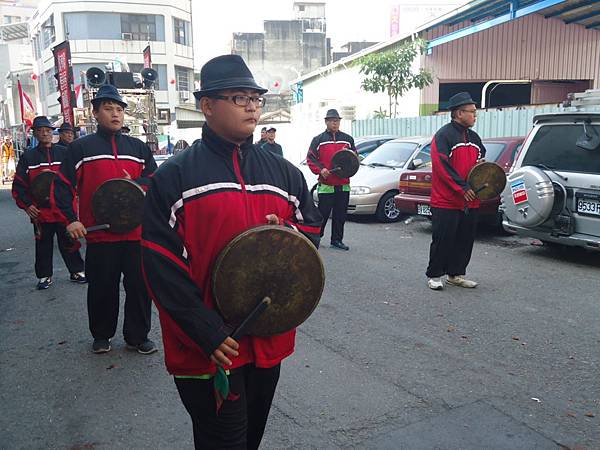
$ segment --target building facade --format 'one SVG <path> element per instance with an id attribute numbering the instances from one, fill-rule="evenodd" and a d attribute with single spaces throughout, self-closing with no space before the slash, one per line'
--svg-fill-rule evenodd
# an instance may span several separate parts
<path id="1" fill-rule="evenodd" d="M 53 117 L 60 114 L 52 48 L 68 38 L 70 44 L 75 85 L 80 84 L 88 68 L 97 67 L 105 70 L 107 65 L 118 66 L 126 61 L 131 72 L 140 72 L 144 63 L 143 49 L 150 44 L 153 69 L 158 72 L 158 81 L 154 84 L 157 108 L 169 108 L 173 117 L 176 107 L 182 105 L 193 105 L 194 76 L 191 15 L 192 2 L 188 0 L 173 0 L 166 4 L 159 0 L 113 2 L 105 1 L 43 0 L 31 20 L 30 28 L 36 72 L 38 76 L 40 99 L 43 113 Z"/>
<path id="2" fill-rule="evenodd" d="M 8 128 L 20 124 L 22 121 L 18 96 L 17 80 L 21 82 L 23 91 L 35 102 L 35 86 L 32 77 L 33 71 L 32 52 L 28 34 L 28 21 L 34 13 L 39 2 L 35 0 L 20 0 L 22 1 L 0 2 L 0 128 Z"/>
<path id="3" fill-rule="evenodd" d="M 432 21 L 414 28 L 411 32 L 380 43 L 295 79 L 296 104 L 292 108 L 292 121 L 306 124 L 318 119 L 324 109 L 337 106 L 354 113 L 348 116 L 352 119 L 366 119 L 377 118 L 376 110 L 389 108 L 386 96 L 363 91 L 359 88 L 364 76 L 360 73 L 355 62 L 363 56 L 392 50 L 418 35 L 427 41 L 427 52 L 415 61 L 414 71 L 424 67 L 433 74 L 433 83 L 421 90 L 412 89 L 399 100 L 398 118 L 432 114 L 446 110 L 449 98 L 457 92 L 468 91 L 479 107 L 487 108 L 524 107 L 539 105 L 557 105 L 566 100 L 569 93 L 600 88 L 600 2 L 587 0 L 529 0 L 527 5 L 501 2 L 494 0 L 475 0 Z"/>
<path id="4" fill-rule="evenodd" d="M 290 93 L 289 83 L 301 74 L 310 72 L 329 63 L 330 59 L 330 45 L 326 35 L 325 3 L 318 2 L 295 2 L 293 6 L 294 20 L 264 20 L 264 33 L 234 33 L 232 43 L 232 53 L 242 56 L 249 66 L 258 82 L 269 89 L 269 100 L 266 106 L 266 110 L 285 109 L 290 106 L 286 103 Z"/>

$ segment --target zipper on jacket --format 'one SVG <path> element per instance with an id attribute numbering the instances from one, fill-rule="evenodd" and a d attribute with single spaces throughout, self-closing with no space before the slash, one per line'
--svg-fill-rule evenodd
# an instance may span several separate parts
<path id="1" fill-rule="evenodd" d="M 117 154 L 117 148 L 116 144 L 115 135 L 112 135 L 111 138 L 111 142 L 114 158 L 116 160 L 118 159 Z"/>
<path id="2" fill-rule="evenodd" d="M 232 153 L 232 155 L 234 170 L 237 179 L 241 186 L 245 213 L 246 222 L 246 226 L 250 226 L 250 221 L 248 215 L 248 202 L 246 186 L 243 178 L 241 172 L 240 161 L 242 157 L 241 153 L 241 149 L 237 144 Z"/>

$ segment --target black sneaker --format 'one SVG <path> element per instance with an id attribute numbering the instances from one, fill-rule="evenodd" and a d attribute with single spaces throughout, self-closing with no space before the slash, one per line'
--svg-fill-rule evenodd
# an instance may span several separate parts
<path id="1" fill-rule="evenodd" d="M 134 350 L 141 354 L 145 355 L 154 353 L 158 351 L 158 349 L 154 342 L 148 339 L 142 343 L 138 345 L 134 345 L 127 343 L 126 347 L 130 350 Z"/>
<path id="2" fill-rule="evenodd" d="M 72 273 L 70 276 L 70 281 L 73 282 L 83 284 L 87 283 L 87 280 L 85 275 L 84 272 L 79 272 L 75 273 Z"/>
<path id="3" fill-rule="evenodd" d="M 49 288 L 52 284 L 53 283 L 51 277 L 45 277 L 40 279 L 37 285 L 37 289 L 40 290 L 44 290 Z"/>
<path id="4" fill-rule="evenodd" d="M 346 245 L 341 241 L 335 241 L 331 242 L 331 248 L 336 248 L 347 251 L 349 250 L 349 247 Z"/>
<path id="5" fill-rule="evenodd" d="M 111 349 L 110 339 L 94 339 L 94 340 L 92 348 L 92 352 L 97 354 L 106 353 L 110 351 Z"/>

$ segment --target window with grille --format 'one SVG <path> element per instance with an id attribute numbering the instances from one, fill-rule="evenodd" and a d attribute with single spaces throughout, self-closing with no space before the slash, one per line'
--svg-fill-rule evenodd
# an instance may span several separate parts
<path id="1" fill-rule="evenodd" d="M 121 14 L 121 33 L 131 33 L 131 40 L 146 41 L 157 41 L 156 19 L 155 15 L 127 14 Z"/>
<path id="2" fill-rule="evenodd" d="M 190 81 L 190 70 L 186 68 L 180 67 L 175 66 L 176 81 L 176 85 L 177 91 L 190 91 L 191 84 Z"/>
<path id="3" fill-rule="evenodd" d="M 186 21 L 177 18 L 173 18 L 174 38 L 175 43 L 188 46 L 191 45 L 190 34 L 190 23 Z"/>
<path id="4" fill-rule="evenodd" d="M 55 30 L 53 18 L 53 13 L 42 25 L 42 29 L 43 49 L 48 48 L 54 42 L 55 38 Z"/>

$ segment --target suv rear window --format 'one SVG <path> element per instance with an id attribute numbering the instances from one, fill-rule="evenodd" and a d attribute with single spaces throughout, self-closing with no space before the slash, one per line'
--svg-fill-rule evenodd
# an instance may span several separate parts
<path id="1" fill-rule="evenodd" d="M 581 124 L 573 124 L 571 125 L 547 125 L 540 127 L 533 139 L 524 158 L 522 165 L 544 165 L 551 169 L 565 171 L 600 174 L 600 148 L 591 151 L 577 147 L 575 143 L 585 132 Z M 600 135 L 600 125 L 587 125 L 588 131 L 592 129 Z"/>

